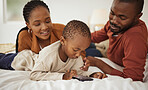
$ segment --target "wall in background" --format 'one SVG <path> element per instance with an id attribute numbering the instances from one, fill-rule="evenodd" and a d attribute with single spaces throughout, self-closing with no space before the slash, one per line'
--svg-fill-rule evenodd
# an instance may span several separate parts
<path id="1" fill-rule="evenodd" d="M 73 19 L 76 19 L 81 20 L 87 23 L 88 23 L 88 22 L 93 10 L 96 9 L 105 9 L 109 10 L 111 5 L 112 0 L 46 0 L 47 4 L 48 3 L 50 10 L 51 8 L 51 13 L 52 19 L 54 22 L 58 22 L 66 24 L 69 21 Z"/>
<path id="2" fill-rule="evenodd" d="M 53 23 L 60 23 L 65 24 L 71 20 L 75 19 L 80 20 L 88 24 L 90 16 L 91 16 L 93 10 L 96 9 L 105 9 L 109 11 L 111 6 L 112 0 L 44 0 L 48 5 L 50 9 L 51 13 L 51 18 Z M 3 12 L 4 7 L 3 6 L 3 1 L 5 0 L 0 0 L 0 43 L 15 43 L 16 37 L 18 32 L 21 28 L 25 26 L 25 22 L 23 21 L 12 22 L 8 22 L 4 23 L 3 21 L 4 17 Z M 144 13 L 141 19 L 145 21 L 148 26 L 148 0 L 145 0 L 145 4 L 143 12 L 145 12 Z"/>
<path id="3" fill-rule="evenodd" d="M 144 0 L 144 3 L 143 14 L 141 18 L 143 20 L 144 20 L 147 26 L 148 29 L 148 0 Z"/>

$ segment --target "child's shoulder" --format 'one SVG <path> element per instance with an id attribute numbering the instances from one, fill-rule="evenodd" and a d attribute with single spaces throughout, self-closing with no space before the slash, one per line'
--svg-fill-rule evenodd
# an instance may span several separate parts
<path id="1" fill-rule="evenodd" d="M 58 48 L 60 47 L 60 41 L 58 41 L 54 43 L 43 48 L 39 53 L 39 55 L 42 54 L 48 54 L 56 52 L 58 52 Z"/>

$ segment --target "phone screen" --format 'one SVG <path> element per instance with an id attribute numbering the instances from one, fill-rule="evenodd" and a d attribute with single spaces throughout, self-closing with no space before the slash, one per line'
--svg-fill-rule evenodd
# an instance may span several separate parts
<path id="1" fill-rule="evenodd" d="M 72 79 L 76 79 L 80 81 L 92 81 L 94 80 L 90 77 L 79 75 L 72 77 Z"/>

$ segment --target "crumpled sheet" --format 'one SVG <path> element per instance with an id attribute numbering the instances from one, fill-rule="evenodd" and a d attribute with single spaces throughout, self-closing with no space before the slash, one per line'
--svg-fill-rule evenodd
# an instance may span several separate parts
<path id="1" fill-rule="evenodd" d="M 108 78 L 102 79 L 95 79 L 92 81 L 84 81 L 84 82 L 76 80 L 77 79 L 68 80 L 46 81 L 33 81 L 29 79 L 29 71 L 18 71 L 6 70 L 0 69 L 0 90 L 148 90 L 148 80 L 144 82 L 138 81 L 132 81 L 132 79 L 128 78 L 124 79 L 124 78 L 118 76 L 114 76 L 108 75 Z M 108 63 L 115 68 L 117 68 L 122 71 L 122 67 L 120 67 L 117 65 L 111 62 L 104 58 L 101 58 L 106 61 L 108 62 L 105 63 Z M 90 67 L 89 70 L 92 71 L 101 71 L 98 68 L 94 67 Z"/>
<path id="2" fill-rule="evenodd" d="M 6 43 L 4 44 L 0 44 L 0 53 L 14 53 L 15 51 L 15 44 L 11 43 Z"/>

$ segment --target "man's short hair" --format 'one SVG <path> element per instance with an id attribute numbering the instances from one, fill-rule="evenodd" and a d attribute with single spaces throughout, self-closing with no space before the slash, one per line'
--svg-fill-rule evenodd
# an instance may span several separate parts
<path id="1" fill-rule="evenodd" d="M 140 14 L 142 12 L 144 4 L 144 0 L 119 0 L 119 2 L 131 3 L 135 3 L 136 7 L 135 6 L 135 10 L 137 10 L 137 14 Z"/>
<path id="2" fill-rule="evenodd" d="M 91 38 L 91 35 L 89 27 L 83 22 L 81 21 L 75 20 L 71 20 L 73 21 L 68 22 L 63 31 L 63 37 L 66 39 L 70 39 L 68 38 L 72 39 L 75 37 L 73 36 L 80 35 L 81 35 L 85 37 Z"/>

